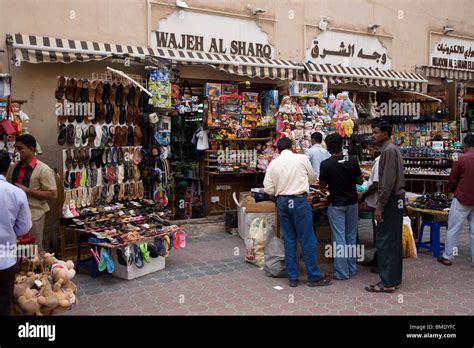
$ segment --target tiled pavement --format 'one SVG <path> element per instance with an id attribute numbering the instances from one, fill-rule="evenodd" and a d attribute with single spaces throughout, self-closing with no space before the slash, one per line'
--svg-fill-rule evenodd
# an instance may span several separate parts
<path id="1" fill-rule="evenodd" d="M 73 308 L 67 315 L 474 315 L 474 269 L 471 265 L 468 234 L 466 228 L 462 234 L 459 256 L 452 267 L 443 266 L 425 251 L 418 258 L 404 260 L 404 281 L 401 289 L 394 294 L 373 294 L 364 290 L 364 286 L 378 281 L 378 277 L 365 267 L 358 265 L 358 275 L 347 281 L 334 281 L 332 286 L 320 288 L 309 288 L 302 281 L 297 288 L 289 288 L 287 280 L 266 277 L 261 270 L 244 262 L 244 244 L 240 238 L 226 233 L 216 233 L 188 239 L 186 249 L 172 251 L 164 270 L 130 281 L 118 279 L 106 274 L 94 279 L 85 274 L 76 275 L 75 281 L 78 286 L 79 305 Z M 365 220 L 360 223 L 361 241 L 371 240 L 370 224 Z M 324 264 L 321 270 L 331 271 L 331 264 Z M 281 286 L 284 290 L 274 290 L 275 285 Z"/>

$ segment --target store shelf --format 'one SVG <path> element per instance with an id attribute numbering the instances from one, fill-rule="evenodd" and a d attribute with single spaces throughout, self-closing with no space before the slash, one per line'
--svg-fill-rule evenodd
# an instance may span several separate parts
<path id="1" fill-rule="evenodd" d="M 417 174 L 405 173 L 405 176 L 424 177 L 428 176 L 429 177 L 445 178 L 449 178 L 451 176 L 449 175 L 431 174 Z"/>
<path id="2" fill-rule="evenodd" d="M 176 179 L 181 179 L 190 180 L 194 180 L 198 181 L 202 179 L 196 178 L 187 177 L 179 176 L 175 176 Z"/>
<path id="3" fill-rule="evenodd" d="M 273 139 L 271 137 L 267 137 L 265 138 L 244 138 L 226 139 L 208 139 L 211 141 L 261 141 Z"/>
<path id="4" fill-rule="evenodd" d="M 257 172 L 253 172 L 247 171 L 249 172 L 206 172 L 206 174 L 213 175 L 230 175 L 230 174 L 234 175 L 238 175 L 245 174 L 243 175 L 254 174 L 265 174 L 265 172 L 261 172 L 255 171 Z"/>
<path id="5" fill-rule="evenodd" d="M 444 160 L 449 160 L 449 158 L 441 157 L 402 157 L 402 159 L 413 160 L 441 160 L 446 159 Z"/>
<path id="6" fill-rule="evenodd" d="M 412 164 L 404 163 L 404 166 L 415 167 L 419 166 L 436 167 L 443 167 L 450 168 L 451 166 L 451 164 L 441 164 L 437 163 L 433 164 L 426 163 L 416 164 Z"/>

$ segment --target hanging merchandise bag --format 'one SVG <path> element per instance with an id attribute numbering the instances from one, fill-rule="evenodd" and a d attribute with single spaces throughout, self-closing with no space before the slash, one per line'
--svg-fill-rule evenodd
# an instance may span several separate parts
<path id="1" fill-rule="evenodd" d="M 415 242 L 412 229 L 411 226 L 411 221 L 409 217 L 404 217 L 403 220 L 402 241 L 402 245 L 403 257 L 406 258 L 416 258 L 417 256 L 417 251 Z"/>
<path id="2" fill-rule="evenodd" d="M 269 233 L 270 225 L 265 218 L 257 218 L 252 221 L 249 233 L 249 238 L 245 240 L 246 249 L 246 253 L 245 260 L 250 263 L 255 265 L 261 268 L 264 266 L 264 251 L 266 239 Z"/>
<path id="3" fill-rule="evenodd" d="M 285 261 L 284 243 L 282 239 L 278 238 L 272 231 L 267 241 L 264 251 L 264 269 L 266 276 L 272 277 L 283 278 L 287 277 Z"/>
<path id="4" fill-rule="evenodd" d="M 182 87 L 180 103 L 178 107 L 178 113 L 182 115 L 189 114 L 193 114 L 197 112 L 198 112 L 198 107 L 199 103 L 198 98 L 197 96 L 193 95 L 192 90 L 190 84 L 187 80 L 185 80 Z M 187 95 L 186 93 L 186 89 L 187 89 L 189 93 Z"/>

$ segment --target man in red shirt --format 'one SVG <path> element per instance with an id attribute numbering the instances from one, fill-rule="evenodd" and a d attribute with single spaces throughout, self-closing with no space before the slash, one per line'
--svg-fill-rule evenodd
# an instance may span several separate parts
<path id="1" fill-rule="evenodd" d="M 451 205 L 449 214 L 447 235 L 444 254 L 437 260 L 446 266 L 451 266 L 453 257 L 456 253 L 454 251 L 457 247 L 459 235 L 465 220 L 467 219 L 469 224 L 471 251 L 471 261 L 474 266 L 474 187 L 473 183 L 474 173 L 474 134 L 469 133 L 464 139 L 464 154 L 460 156 L 458 161 L 454 162 L 449 181 L 449 191 L 454 193 L 454 197 Z"/>

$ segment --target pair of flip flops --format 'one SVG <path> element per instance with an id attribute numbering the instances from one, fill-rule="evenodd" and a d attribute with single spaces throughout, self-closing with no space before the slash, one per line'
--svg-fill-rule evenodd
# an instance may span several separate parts
<path id="1" fill-rule="evenodd" d="M 186 247 L 186 237 L 185 232 L 181 231 L 178 231 L 173 234 L 174 236 L 174 240 L 173 245 L 175 249 L 181 249 Z"/>
<path id="2" fill-rule="evenodd" d="M 130 247 L 126 247 L 124 248 L 117 248 L 117 259 L 120 265 L 125 266 L 130 266 L 132 265 L 134 260 Z"/>
<path id="3" fill-rule="evenodd" d="M 101 248 L 100 253 L 100 260 L 98 266 L 99 271 L 103 272 L 106 268 L 109 273 L 113 273 L 115 270 L 115 266 L 111 256 L 110 251 L 104 248 Z"/>
<path id="4" fill-rule="evenodd" d="M 165 235 L 158 237 L 155 238 L 155 245 L 157 249 L 158 255 L 163 257 L 167 257 L 169 256 L 169 252 L 172 248 L 172 244 L 170 238 L 166 233 Z"/>
<path id="5" fill-rule="evenodd" d="M 144 262 L 149 263 L 150 261 L 150 253 L 148 250 L 148 244 L 144 243 L 139 245 L 139 246 L 135 244 L 133 245 L 134 255 L 134 259 L 136 267 L 140 269 L 144 267 Z"/>

